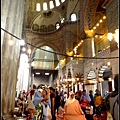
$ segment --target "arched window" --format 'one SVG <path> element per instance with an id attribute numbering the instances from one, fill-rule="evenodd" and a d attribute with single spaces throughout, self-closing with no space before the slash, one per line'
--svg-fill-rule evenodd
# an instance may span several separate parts
<path id="1" fill-rule="evenodd" d="M 32 29 L 32 30 L 37 31 L 39 30 L 39 25 L 37 24 L 33 24 Z"/>
<path id="2" fill-rule="evenodd" d="M 56 29 L 59 29 L 60 28 L 60 24 L 58 22 L 56 25 Z"/>
<path id="3" fill-rule="evenodd" d="M 56 6 L 59 6 L 60 5 L 60 1 L 59 0 L 55 0 Z"/>
<path id="4" fill-rule="evenodd" d="M 44 25 L 43 24 L 40 28 L 40 32 L 47 32 L 47 27 Z"/>
<path id="5" fill-rule="evenodd" d="M 77 19 L 76 14 L 74 13 L 72 14 L 71 15 L 71 21 L 76 21 Z"/>
<path id="6" fill-rule="evenodd" d="M 66 1 L 65 0 L 61 0 L 62 3 Z"/>
<path id="7" fill-rule="evenodd" d="M 48 26 L 48 31 L 54 31 L 55 28 L 54 25 L 52 25 L 52 24 Z"/>
<path id="8" fill-rule="evenodd" d="M 47 10 L 48 9 L 47 4 L 45 1 L 43 4 L 43 10 Z"/>
<path id="9" fill-rule="evenodd" d="M 61 21 L 61 23 L 64 23 L 64 20 L 66 19 L 62 18 Z"/>
<path id="10" fill-rule="evenodd" d="M 50 1 L 49 3 L 50 9 L 54 8 L 54 4 L 53 1 Z"/>
<path id="11" fill-rule="evenodd" d="M 36 11 L 40 11 L 40 3 L 37 3 L 36 6 Z"/>
<path id="12" fill-rule="evenodd" d="M 60 28 L 60 24 L 58 22 L 56 25 L 56 29 L 59 29 Z"/>

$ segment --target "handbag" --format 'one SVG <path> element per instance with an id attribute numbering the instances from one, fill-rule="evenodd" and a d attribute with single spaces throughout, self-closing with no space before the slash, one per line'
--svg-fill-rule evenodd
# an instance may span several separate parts
<path id="1" fill-rule="evenodd" d="M 51 120 L 52 118 L 51 110 L 48 104 L 47 106 L 47 116 L 48 120 Z"/>
<path id="2" fill-rule="evenodd" d="M 81 108 L 85 108 L 84 109 L 89 105 L 88 101 L 84 100 L 83 100 L 81 104 Z"/>

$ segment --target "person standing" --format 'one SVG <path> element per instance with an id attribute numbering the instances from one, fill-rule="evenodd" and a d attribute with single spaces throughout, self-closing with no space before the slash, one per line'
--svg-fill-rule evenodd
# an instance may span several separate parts
<path id="1" fill-rule="evenodd" d="M 101 114 L 101 106 L 103 103 L 103 99 L 99 90 L 98 89 L 94 98 L 95 112 L 99 117 Z"/>
<path id="2" fill-rule="evenodd" d="M 34 115 L 36 111 L 36 109 L 33 103 L 34 90 L 31 90 L 29 95 L 28 96 L 28 105 L 27 109 L 29 113 L 29 116 L 26 118 L 29 120 L 35 120 L 34 117 Z"/>
<path id="3" fill-rule="evenodd" d="M 57 110 L 58 113 L 58 109 L 62 104 L 62 102 L 59 94 L 57 90 L 56 92 L 55 103 L 55 112 Z"/>
<path id="4" fill-rule="evenodd" d="M 50 89 L 50 93 L 51 103 L 51 108 L 52 120 L 56 120 L 55 113 L 55 97 L 56 97 L 54 88 L 52 87 L 48 88 Z"/>
<path id="5" fill-rule="evenodd" d="M 90 101 L 91 101 L 88 91 L 87 93 L 86 90 L 83 90 L 80 101 L 80 104 L 83 111 L 85 113 L 86 119 L 89 119 L 89 116 L 86 112 L 86 107 L 90 105 Z"/>
<path id="6" fill-rule="evenodd" d="M 62 103 L 62 108 L 64 105 L 64 94 L 63 89 L 60 93 L 60 95 Z"/>
<path id="7" fill-rule="evenodd" d="M 93 106 L 94 106 L 94 102 L 93 91 L 91 89 L 89 92 L 90 100 L 91 98 L 90 105 Z"/>

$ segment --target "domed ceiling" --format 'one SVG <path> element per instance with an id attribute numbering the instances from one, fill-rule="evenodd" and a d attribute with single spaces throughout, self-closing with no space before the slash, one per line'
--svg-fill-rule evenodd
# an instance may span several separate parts
<path id="1" fill-rule="evenodd" d="M 50 25 L 54 27 L 54 25 L 55 27 L 58 22 L 60 25 L 62 18 L 63 20 L 63 17 L 59 12 L 55 11 L 44 11 L 40 13 L 34 20 L 31 26 L 32 30 L 36 30 L 36 31 L 40 29 L 40 28 L 45 26 L 46 27 L 50 26 Z"/>

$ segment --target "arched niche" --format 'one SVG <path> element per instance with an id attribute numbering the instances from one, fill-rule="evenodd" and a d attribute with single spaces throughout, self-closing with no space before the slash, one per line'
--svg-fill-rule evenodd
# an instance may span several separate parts
<path id="1" fill-rule="evenodd" d="M 33 68 L 36 69 L 46 69 L 53 70 L 57 67 L 59 60 L 57 55 L 53 53 L 55 52 L 51 47 L 47 46 L 43 46 L 41 47 L 39 48 L 41 49 L 36 49 L 34 53 L 34 64 Z"/>

